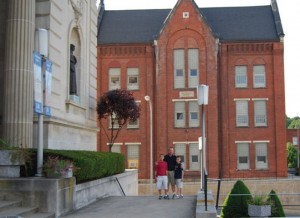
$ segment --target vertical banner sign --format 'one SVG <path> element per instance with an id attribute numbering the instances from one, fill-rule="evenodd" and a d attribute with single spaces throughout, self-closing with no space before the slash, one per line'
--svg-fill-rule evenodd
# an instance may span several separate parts
<path id="1" fill-rule="evenodd" d="M 50 98 L 51 100 L 52 82 L 52 62 L 47 59 L 46 62 L 45 82 L 45 93 L 44 112 L 46 116 L 51 116 L 51 109 L 50 104 L 51 106 Z"/>
<path id="2" fill-rule="evenodd" d="M 41 55 L 36 52 L 34 52 L 34 112 L 40 114 L 44 113 L 43 112 L 43 103 L 42 105 L 43 99 L 42 80 L 42 59 Z"/>

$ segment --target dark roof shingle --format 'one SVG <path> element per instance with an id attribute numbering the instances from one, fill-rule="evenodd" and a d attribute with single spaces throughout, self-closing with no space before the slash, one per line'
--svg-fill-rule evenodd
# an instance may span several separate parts
<path id="1" fill-rule="evenodd" d="M 279 38 L 276 29 L 273 12 L 271 6 L 255 6 L 251 7 L 234 7 L 212 8 L 199 8 L 199 12 L 205 17 L 206 21 L 211 28 L 215 36 L 219 37 L 222 41 L 245 41 L 268 40 L 278 40 Z M 110 11 L 105 11 L 100 27 L 98 38 L 98 44 L 114 44 L 149 43 L 153 41 L 159 34 L 164 22 L 171 10 L 169 9 L 155 9 L 151 10 L 132 10 Z"/>

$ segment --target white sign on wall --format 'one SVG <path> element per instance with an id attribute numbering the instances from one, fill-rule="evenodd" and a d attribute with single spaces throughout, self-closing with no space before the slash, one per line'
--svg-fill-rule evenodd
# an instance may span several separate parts
<path id="1" fill-rule="evenodd" d="M 293 145 L 298 145 L 298 137 L 293 137 Z"/>

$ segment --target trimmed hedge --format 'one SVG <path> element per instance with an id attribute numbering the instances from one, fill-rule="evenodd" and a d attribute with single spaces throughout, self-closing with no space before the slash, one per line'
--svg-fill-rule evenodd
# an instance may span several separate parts
<path id="1" fill-rule="evenodd" d="M 270 202 L 271 206 L 271 217 L 285 217 L 285 215 L 281 202 L 276 193 L 274 190 L 271 190 L 271 191 L 268 196 L 267 201 Z"/>
<path id="2" fill-rule="evenodd" d="M 248 188 L 241 180 L 238 180 L 234 185 L 232 189 L 228 194 L 225 200 L 224 201 L 220 217 L 228 218 L 235 217 L 249 217 L 248 214 L 248 200 L 252 199 L 252 197 Z M 234 194 L 246 194 L 244 195 L 239 195 L 235 196 Z"/>
<path id="3" fill-rule="evenodd" d="M 45 160 L 50 156 L 58 156 L 63 159 L 72 160 L 79 169 L 75 173 L 77 183 L 83 183 L 83 182 L 102 178 L 121 173 L 123 173 L 125 169 L 125 163 L 124 158 L 121 154 L 117 153 L 105 152 L 85 151 L 73 150 L 56 150 L 44 149 L 44 153 L 43 158 Z M 23 168 L 21 171 L 21 176 L 34 176 L 36 172 L 36 166 L 37 150 L 32 148 L 32 154 L 31 163 L 27 169 Z"/>

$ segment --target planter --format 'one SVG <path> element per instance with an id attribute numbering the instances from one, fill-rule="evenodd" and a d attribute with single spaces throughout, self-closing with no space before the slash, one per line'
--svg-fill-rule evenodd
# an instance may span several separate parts
<path id="1" fill-rule="evenodd" d="M 248 204 L 248 215 L 251 217 L 266 217 L 271 216 L 271 205 L 254 205 Z"/>
<path id="2" fill-rule="evenodd" d="M 43 166 L 43 172 L 44 172 L 46 177 L 51 178 L 69 178 L 73 177 L 73 170 L 76 169 L 73 162 L 69 160 L 58 159 L 60 158 L 56 156 L 56 157 L 49 156 Z"/>
<path id="3" fill-rule="evenodd" d="M 25 164 L 24 158 L 22 158 L 20 152 L 16 150 L 0 150 L 0 177 L 3 178 L 9 178 L 20 177 L 20 166 Z"/>

